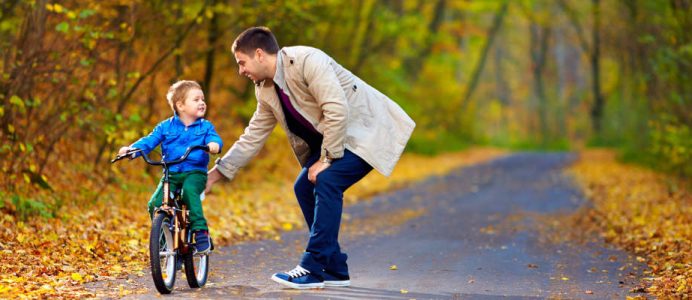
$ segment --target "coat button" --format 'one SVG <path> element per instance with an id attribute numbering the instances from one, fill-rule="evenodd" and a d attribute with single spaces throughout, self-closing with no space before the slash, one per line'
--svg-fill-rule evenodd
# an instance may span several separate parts
<path id="1" fill-rule="evenodd" d="M 295 62 L 292 60 L 290 60 L 290 64 L 293 64 Z"/>

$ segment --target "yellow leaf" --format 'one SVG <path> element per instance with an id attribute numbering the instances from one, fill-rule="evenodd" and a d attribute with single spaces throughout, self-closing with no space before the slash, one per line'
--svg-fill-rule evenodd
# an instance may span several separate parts
<path id="1" fill-rule="evenodd" d="M 392 265 L 388 268 L 391 270 L 398 270 L 398 269 L 397 265 Z"/>
<path id="2" fill-rule="evenodd" d="M 76 273 L 72 273 L 71 276 L 72 279 L 76 281 L 81 281 L 79 282 L 83 281 L 83 279 L 81 275 L 82 274 Z"/>
<path id="3" fill-rule="evenodd" d="M 561 277 L 561 280 L 566 281 L 570 280 L 569 279 L 568 277 Z"/>
<path id="4" fill-rule="evenodd" d="M 401 294 L 407 294 L 408 292 L 408 290 L 402 289 L 400 291 Z"/>
<path id="5" fill-rule="evenodd" d="M 59 4 L 55 3 L 54 5 L 53 3 L 53 9 L 56 13 L 60 13 L 63 12 L 64 8 Z"/>
<path id="6" fill-rule="evenodd" d="M 293 224 L 286 222 L 282 224 L 282 229 L 285 231 L 289 231 L 293 229 Z"/>

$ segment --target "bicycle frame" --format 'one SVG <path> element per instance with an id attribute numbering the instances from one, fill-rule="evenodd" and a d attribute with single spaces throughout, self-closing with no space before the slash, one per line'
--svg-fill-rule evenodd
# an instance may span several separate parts
<path id="1" fill-rule="evenodd" d="M 187 218 L 187 210 L 184 204 L 181 204 L 179 209 L 177 206 L 175 197 L 170 195 L 169 167 L 176 164 L 183 162 L 192 151 L 198 149 L 209 151 L 209 147 L 205 145 L 197 145 L 188 148 L 184 154 L 178 159 L 171 161 L 165 161 L 162 157 L 162 160 L 158 162 L 150 160 L 148 156 L 142 153 L 141 157 L 149 164 L 162 166 L 164 170 L 163 185 L 163 194 L 162 205 L 154 211 L 155 214 L 161 211 L 169 215 L 174 222 L 172 230 L 174 233 L 174 250 L 181 249 L 183 254 L 189 252 L 189 244 L 185 241 L 186 231 L 189 221 Z M 142 149 L 134 149 L 118 156 L 110 162 L 112 163 L 128 157 L 132 158 L 137 153 L 142 152 Z"/>
<path id="2" fill-rule="evenodd" d="M 174 289 L 176 273 L 184 263 L 186 278 L 191 288 L 198 288 L 204 286 L 207 280 L 209 263 L 208 252 L 202 252 L 199 256 L 192 250 L 194 245 L 189 227 L 188 210 L 181 200 L 181 192 L 177 191 L 171 194 L 169 167 L 184 161 L 192 150 L 199 149 L 209 151 L 209 146 L 199 145 L 188 148 L 183 156 L 173 161 L 167 161 L 163 158 L 157 162 L 152 161 L 143 152 L 141 156 L 148 164 L 162 166 L 164 170 L 162 185 L 163 194 L 161 204 L 154 212 L 150 234 L 149 250 L 153 281 L 156 288 L 161 294 L 169 294 Z M 118 156 L 110 162 L 114 163 L 127 157 L 134 159 L 141 149 L 132 149 L 124 154 Z M 212 250 L 214 244 L 209 240 Z"/>

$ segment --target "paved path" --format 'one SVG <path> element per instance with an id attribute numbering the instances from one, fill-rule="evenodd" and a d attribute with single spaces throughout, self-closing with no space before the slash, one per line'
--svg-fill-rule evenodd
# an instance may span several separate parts
<path id="1" fill-rule="evenodd" d="M 193 290 L 187 287 L 184 277 L 180 272 L 172 298 L 222 298 L 361 299 L 486 299 L 581 298 L 585 299 L 624 298 L 634 286 L 644 266 L 622 251 L 610 249 L 595 239 L 587 243 L 565 242 L 560 233 L 545 228 L 560 227 L 561 215 L 573 212 L 587 203 L 563 170 L 574 159 L 574 155 L 559 153 L 526 153 L 509 156 L 489 163 L 466 168 L 442 177 L 433 178 L 411 187 L 377 197 L 347 208 L 340 239 L 343 248 L 350 256 L 349 262 L 353 287 L 303 291 L 285 289 L 268 278 L 273 272 L 289 270 L 296 264 L 307 238 L 304 230 L 285 233 L 280 241 L 261 241 L 221 248 L 213 255 L 210 283 L 202 289 Z M 133 277 L 125 284 L 147 292 L 127 298 L 158 298 L 148 273 L 142 277 Z M 105 288 L 102 282 L 90 288 Z M 565 234 L 573 230 L 564 227 Z M 389 269 L 396 264 L 396 270 Z"/>

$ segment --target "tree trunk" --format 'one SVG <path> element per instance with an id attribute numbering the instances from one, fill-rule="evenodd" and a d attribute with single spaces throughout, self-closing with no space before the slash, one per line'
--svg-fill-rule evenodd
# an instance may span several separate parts
<path id="1" fill-rule="evenodd" d="M 594 102 L 591 111 L 592 126 L 596 135 L 600 135 L 602 128 L 602 122 L 604 103 L 604 98 L 601 91 L 600 80 L 600 39 L 599 35 L 600 29 L 600 0 L 592 0 L 592 13 L 594 20 L 594 24 L 592 30 L 592 50 L 590 60 L 592 68 L 592 87 L 594 98 Z"/>
<path id="2" fill-rule="evenodd" d="M 408 73 L 414 81 L 418 78 L 418 75 L 427 57 L 429 56 L 437 34 L 445 16 L 446 0 L 438 0 L 435 5 L 433 16 L 428 26 L 428 31 L 426 40 L 417 55 L 409 58 L 403 63 Z"/>
<path id="3" fill-rule="evenodd" d="M 504 1 L 497 14 L 495 15 L 492 26 L 488 32 L 488 37 L 481 51 L 481 56 L 472 74 L 471 80 L 468 85 L 460 104 L 459 111 L 463 111 L 470 100 L 477 85 L 481 74 L 484 68 L 485 63 L 489 50 L 492 46 L 495 37 L 501 26 L 508 9 L 509 3 L 508 1 Z"/>
<path id="4" fill-rule="evenodd" d="M 549 39 L 551 32 L 550 28 L 544 25 L 539 25 L 532 22 L 530 30 L 531 55 L 533 68 L 534 86 L 534 94 L 538 101 L 539 120 L 541 135 L 541 142 L 545 147 L 550 137 L 550 134 L 548 124 L 548 106 L 543 77 L 543 71 L 545 67 L 546 57 L 548 51 Z"/>
<path id="5" fill-rule="evenodd" d="M 369 29 L 376 1 L 372 0 L 363 0 L 357 18 L 353 35 L 353 37 L 350 49 L 349 65 L 356 74 L 359 65 L 361 65 L 360 58 L 362 57 L 361 52 L 365 46 L 364 42 Z"/>
<path id="6" fill-rule="evenodd" d="M 204 76 L 204 80 L 202 85 L 206 103 L 209 109 L 211 102 L 211 87 L 215 61 L 214 63 L 216 44 L 219 37 L 219 33 L 218 14 L 215 12 L 210 21 L 209 27 L 208 40 L 208 49 L 206 55 L 206 63 Z M 213 7 L 217 4 L 218 0 L 211 0 L 211 6 Z"/>

